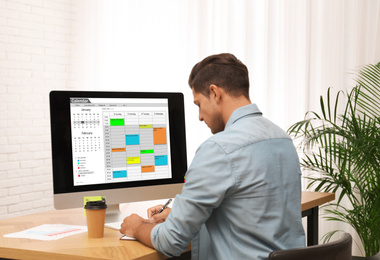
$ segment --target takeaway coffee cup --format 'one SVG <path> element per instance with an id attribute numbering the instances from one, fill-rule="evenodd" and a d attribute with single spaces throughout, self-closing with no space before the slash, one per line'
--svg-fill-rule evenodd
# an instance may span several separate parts
<path id="1" fill-rule="evenodd" d="M 100 200 L 102 201 L 88 201 L 85 205 L 87 223 L 88 231 L 88 237 L 91 238 L 99 238 L 103 237 L 104 233 L 104 229 L 106 210 L 107 206 L 105 200 Z"/>

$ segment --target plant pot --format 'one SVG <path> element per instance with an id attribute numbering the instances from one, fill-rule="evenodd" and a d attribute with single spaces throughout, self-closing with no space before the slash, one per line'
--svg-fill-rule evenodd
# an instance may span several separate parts
<path id="1" fill-rule="evenodd" d="M 352 260 L 380 260 L 380 252 L 374 256 L 368 257 L 354 256 L 353 255 Z"/>

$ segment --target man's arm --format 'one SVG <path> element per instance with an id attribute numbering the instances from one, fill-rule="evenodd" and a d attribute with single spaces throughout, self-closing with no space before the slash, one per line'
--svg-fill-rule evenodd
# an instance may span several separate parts
<path id="1" fill-rule="evenodd" d="M 213 141 L 207 141 L 199 147 L 186 175 L 186 182 L 183 187 L 182 192 L 176 196 L 170 213 L 164 223 L 155 226 L 152 230 L 151 237 L 152 243 L 157 250 L 170 257 L 179 255 L 186 250 L 187 246 L 198 233 L 202 226 L 209 218 L 215 208 L 219 207 L 225 196 L 234 191 L 235 180 L 233 174 L 231 174 L 231 168 L 229 159 L 223 149 Z M 153 215 L 154 219 L 159 216 Z"/>

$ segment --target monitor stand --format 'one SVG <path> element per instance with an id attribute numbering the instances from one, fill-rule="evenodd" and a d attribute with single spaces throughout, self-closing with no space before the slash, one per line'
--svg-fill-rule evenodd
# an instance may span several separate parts
<path id="1" fill-rule="evenodd" d="M 105 221 L 105 227 L 118 230 L 120 229 L 120 225 L 125 217 L 126 217 L 120 210 L 120 205 L 118 204 L 113 204 L 107 206 Z"/>

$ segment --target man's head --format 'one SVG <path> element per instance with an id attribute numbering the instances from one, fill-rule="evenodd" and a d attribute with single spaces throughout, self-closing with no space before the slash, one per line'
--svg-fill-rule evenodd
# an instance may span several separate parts
<path id="1" fill-rule="evenodd" d="M 194 66 L 189 77 L 189 86 L 197 93 L 202 93 L 204 96 L 209 97 L 210 91 L 209 87 L 213 84 L 224 89 L 227 94 L 233 96 L 243 96 L 249 99 L 249 80 L 247 67 L 233 55 L 228 53 L 223 53 L 216 55 L 208 56 Z"/>
<path id="2" fill-rule="evenodd" d="M 189 84 L 192 89 L 194 98 L 194 102 L 199 108 L 199 120 L 205 122 L 213 134 L 223 131 L 226 124 L 232 112 L 237 108 L 246 105 L 250 103 L 249 96 L 249 83 L 247 67 L 232 54 L 223 53 L 225 54 L 213 55 L 208 57 L 196 64 L 193 68 L 189 78 Z"/>

